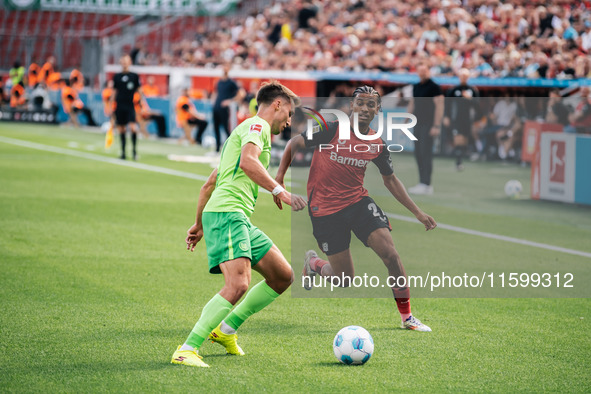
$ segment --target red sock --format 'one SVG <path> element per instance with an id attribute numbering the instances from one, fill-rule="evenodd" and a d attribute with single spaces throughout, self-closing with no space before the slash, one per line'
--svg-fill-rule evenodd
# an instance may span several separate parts
<path id="1" fill-rule="evenodd" d="M 395 300 L 400 314 L 403 321 L 407 320 L 411 316 L 410 293 L 408 286 L 403 288 L 392 288 Z"/>
<path id="2" fill-rule="evenodd" d="M 328 261 L 320 259 L 319 257 L 314 257 L 310 259 L 310 266 L 313 271 L 320 274 L 323 267 L 329 263 Z"/>

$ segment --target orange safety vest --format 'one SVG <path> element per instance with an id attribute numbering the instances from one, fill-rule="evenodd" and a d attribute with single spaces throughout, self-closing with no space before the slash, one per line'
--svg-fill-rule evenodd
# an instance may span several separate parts
<path id="1" fill-rule="evenodd" d="M 28 85 L 29 87 L 33 87 L 39 82 L 39 74 L 41 69 L 40 68 L 36 63 L 32 63 L 29 67 L 28 72 Z"/>
<path id="2" fill-rule="evenodd" d="M 82 90 L 84 86 L 84 79 L 83 75 L 79 70 L 75 69 L 73 69 L 71 73 L 69 78 L 70 80 L 71 86 L 78 91 Z"/>
<path id="3" fill-rule="evenodd" d="M 190 110 L 183 109 L 183 106 L 187 105 L 191 108 L 195 108 L 193 104 L 187 96 L 181 96 L 177 101 L 176 106 L 177 120 L 177 124 L 180 126 L 187 121 L 192 117 Z"/>
<path id="4" fill-rule="evenodd" d="M 108 113 L 107 109 L 110 104 L 110 101 L 114 92 L 112 88 L 108 88 L 103 89 L 102 94 L 102 98 L 104 106 L 104 111 L 106 116 L 110 116 Z M 111 114 L 115 111 L 116 107 L 116 102 L 113 101 L 111 110 Z"/>
<path id="5" fill-rule="evenodd" d="M 47 78 L 54 72 L 53 66 L 51 63 L 47 62 L 42 66 L 38 81 L 41 82 L 47 82 Z"/>
<path id="6" fill-rule="evenodd" d="M 49 90 L 59 90 L 61 86 L 60 87 L 61 74 L 58 72 L 52 72 L 47 78 L 45 82 Z"/>
<path id="7" fill-rule="evenodd" d="M 143 85 L 142 88 L 143 92 L 146 97 L 153 97 L 158 96 L 160 95 L 159 88 L 155 85 Z"/>
<path id="8" fill-rule="evenodd" d="M 142 98 L 139 92 L 135 92 L 133 97 L 134 109 L 136 113 L 136 117 L 140 116 L 144 117 L 148 115 L 150 111 L 150 109 L 146 101 L 142 99 Z"/>
<path id="9" fill-rule="evenodd" d="M 206 97 L 205 91 L 202 89 L 190 89 L 189 94 L 189 96 L 193 99 L 198 99 L 196 100 L 203 99 Z"/>
<path id="10" fill-rule="evenodd" d="M 63 108 L 65 113 L 70 114 L 72 107 L 83 108 L 84 106 L 83 102 L 79 99 L 76 91 L 68 86 L 64 86 L 61 91 L 62 101 Z"/>
<path id="11" fill-rule="evenodd" d="M 18 106 L 24 105 L 26 101 L 24 88 L 19 84 L 17 84 L 12 87 L 10 95 L 10 107 L 14 108 Z"/>

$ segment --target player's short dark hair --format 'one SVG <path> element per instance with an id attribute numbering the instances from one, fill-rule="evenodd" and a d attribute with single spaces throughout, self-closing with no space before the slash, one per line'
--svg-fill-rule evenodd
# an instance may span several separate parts
<path id="1" fill-rule="evenodd" d="M 277 81 L 271 81 L 269 82 L 264 82 L 261 86 L 257 94 L 256 99 L 258 105 L 265 104 L 270 104 L 279 97 L 281 97 L 289 101 L 293 101 L 295 107 L 297 107 L 302 103 L 299 97 L 289 89 Z"/>
<path id="2" fill-rule="evenodd" d="M 353 99 L 361 94 L 366 94 L 376 96 L 378 105 L 379 106 L 381 107 L 381 97 L 377 90 L 372 87 L 368 85 L 364 85 L 356 88 L 353 93 Z"/>

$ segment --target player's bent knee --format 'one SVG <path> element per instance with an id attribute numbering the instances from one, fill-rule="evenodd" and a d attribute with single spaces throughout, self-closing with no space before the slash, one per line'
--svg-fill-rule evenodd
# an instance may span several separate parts
<path id="1" fill-rule="evenodd" d="M 247 291 L 249 286 L 248 282 L 231 282 L 226 285 L 222 290 L 222 296 L 227 299 L 233 304 L 235 304 Z"/>
<path id="2" fill-rule="evenodd" d="M 392 248 L 387 250 L 380 254 L 380 258 L 383 260 L 386 265 L 392 264 L 396 265 L 399 263 L 400 259 L 399 255 L 396 250 Z"/>
<path id="3" fill-rule="evenodd" d="M 293 282 L 295 277 L 294 276 L 293 270 L 289 269 L 288 271 L 282 271 L 275 277 L 270 280 L 267 280 L 268 285 L 275 291 L 279 294 L 281 294 L 288 289 Z"/>
<path id="4" fill-rule="evenodd" d="M 247 278 L 243 277 L 245 278 L 240 277 L 242 278 L 237 278 L 229 283 L 229 287 L 234 291 L 239 294 L 243 294 L 247 291 L 249 286 L 249 282 Z"/>

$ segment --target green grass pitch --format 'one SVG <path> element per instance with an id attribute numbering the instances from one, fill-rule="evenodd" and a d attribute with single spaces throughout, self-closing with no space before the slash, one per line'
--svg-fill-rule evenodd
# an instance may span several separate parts
<path id="1" fill-rule="evenodd" d="M 319 392 L 450 391 L 535 392 L 542 391 L 591 392 L 591 302 L 587 299 L 420 298 L 412 300 L 413 313 L 433 328 L 432 334 L 399 330 L 399 317 L 392 299 L 319 299 L 293 298 L 289 291 L 239 329 L 239 342 L 248 355 L 242 358 L 226 356 L 220 346 L 206 343 L 200 351 L 212 368 L 206 370 L 170 365 L 170 358 L 177 345 L 182 343 L 198 318 L 202 306 L 222 286 L 223 277 L 208 275 L 204 244 L 192 254 L 185 250 L 184 235 L 193 218 L 200 181 L 23 147 L 0 141 L 0 303 L 0 392 Z M 591 252 L 591 209 L 560 204 L 506 199 L 503 194 L 504 181 L 518 178 L 529 190 L 529 169 L 495 163 L 468 163 L 465 173 L 455 173 L 450 159 L 435 159 L 435 196 L 415 199 L 420 206 L 442 223 Z M 588 265 L 591 259 L 439 229 L 426 235 L 417 224 L 395 221 L 393 235 L 409 274 L 415 260 L 455 260 L 464 265 L 481 258 L 502 260 L 518 268 L 527 258 Z M 116 146 L 105 153 L 102 135 L 63 128 L 2 123 L 0 136 L 112 157 L 118 155 Z M 338 364 L 332 353 L 332 338 L 341 327 L 354 324 L 363 326 L 374 336 L 375 354 L 365 366 L 351 367 Z M 290 212 L 276 210 L 269 195 L 262 194 L 252 221 L 271 236 L 287 257 L 291 255 Z M 140 140 L 140 162 L 206 176 L 212 170 L 208 165 L 171 162 L 165 156 L 170 153 L 189 154 L 202 153 L 200 149 Z M 416 181 L 416 167 L 410 154 L 395 157 L 396 172 L 408 187 Z M 379 194 L 374 197 L 391 212 L 405 215 L 404 209 Z M 420 236 L 422 247 L 409 245 Z M 253 274 L 255 284 L 261 276 Z"/>

